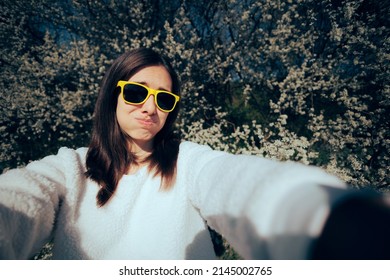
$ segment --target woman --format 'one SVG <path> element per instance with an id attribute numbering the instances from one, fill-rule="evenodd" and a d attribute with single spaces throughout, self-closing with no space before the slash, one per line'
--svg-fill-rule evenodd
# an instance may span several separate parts
<path id="1" fill-rule="evenodd" d="M 312 242 L 320 235 L 332 205 L 345 196 L 345 183 L 317 168 L 289 162 L 283 163 L 253 156 L 233 155 L 212 150 L 208 147 L 188 142 L 181 142 L 172 135 L 173 124 L 178 114 L 180 99 L 179 80 L 167 61 L 157 53 L 149 49 L 137 49 L 124 54 L 114 61 L 103 80 L 96 105 L 92 138 L 90 147 L 76 150 L 61 148 L 57 154 L 29 164 L 26 168 L 9 171 L 0 177 L 0 257 L 7 259 L 25 259 L 37 252 L 46 241 L 53 237 L 54 244 L 53 257 L 60 259 L 214 259 L 215 255 L 207 226 L 221 233 L 242 257 L 249 259 L 303 259 L 311 257 Z"/>

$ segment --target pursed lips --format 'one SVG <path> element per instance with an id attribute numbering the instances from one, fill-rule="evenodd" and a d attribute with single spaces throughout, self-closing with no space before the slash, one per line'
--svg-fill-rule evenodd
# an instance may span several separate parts
<path id="1" fill-rule="evenodd" d="M 147 118 L 136 118 L 137 121 L 143 125 L 148 126 L 150 126 L 156 123 L 153 119 Z"/>

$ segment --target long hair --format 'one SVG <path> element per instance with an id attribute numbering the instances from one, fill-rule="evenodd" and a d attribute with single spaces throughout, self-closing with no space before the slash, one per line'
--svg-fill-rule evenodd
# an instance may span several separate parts
<path id="1" fill-rule="evenodd" d="M 150 66 L 155 66 L 160 65 L 166 68 L 172 79 L 172 92 L 176 94 L 180 95 L 180 83 L 177 75 L 167 60 L 167 59 L 151 49 L 141 48 L 123 54 L 115 60 L 104 76 L 96 103 L 95 107 L 93 128 L 91 140 L 87 154 L 86 162 L 87 170 L 86 175 L 99 184 L 100 188 L 97 194 L 97 202 L 98 206 L 102 206 L 111 198 L 115 191 L 119 181 L 126 172 L 131 164 L 135 164 L 136 156 L 130 151 L 129 142 L 129 136 L 122 131 L 116 119 L 116 108 L 120 89 L 116 87 L 118 80 L 127 80 L 143 68 Z M 148 157 L 149 165 L 149 172 L 154 171 L 154 176 L 161 175 L 161 185 L 162 189 L 168 189 L 173 185 L 176 175 L 176 165 L 179 149 L 180 139 L 173 132 L 173 126 L 178 114 L 180 105 L 178 104 L 173 111 L 169 113 L 166 122 L 163 127 L 156 135 L 154 139 L 154 145 L 152 154 Z"/>

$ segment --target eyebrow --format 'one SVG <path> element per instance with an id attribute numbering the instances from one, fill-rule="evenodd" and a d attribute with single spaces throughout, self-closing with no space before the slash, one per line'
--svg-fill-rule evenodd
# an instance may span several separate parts
<path id="1" fill-rule="evenodd" d="M 144 85 L 151 88 L 148 84 L 147 82 L 143 81 L 132 81 L 143 85 Z M 160 87 L 155 90 L 162 90 L 170 92 L 172 90 L 165 89 L 167 88 Z"/>

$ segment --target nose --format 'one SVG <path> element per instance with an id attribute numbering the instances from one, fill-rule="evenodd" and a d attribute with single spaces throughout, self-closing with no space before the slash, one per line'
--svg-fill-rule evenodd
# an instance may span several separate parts
<path id="1" fill-rule="evenodd" d="M 155 97 L 152 95 L 150 95 L 148 99 L 143 103 L 142 110 L 143 112 L 149 114 L 147 115 L 152 115 L 156 113 L 157 107 L 154 100 Z"/>

